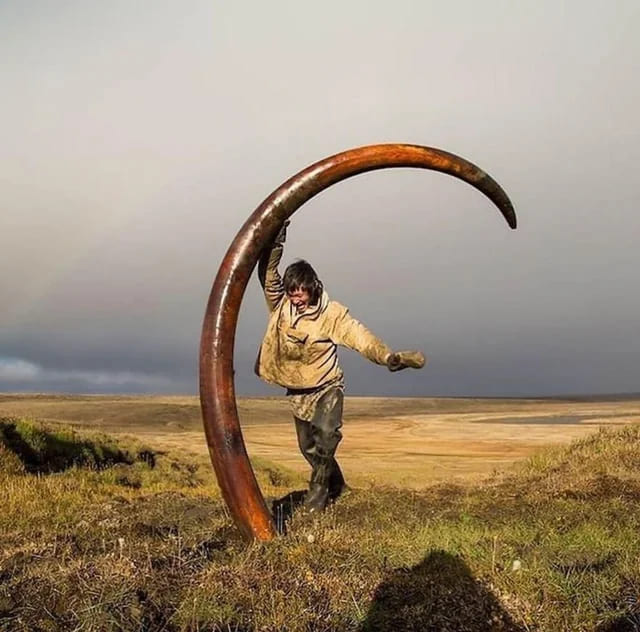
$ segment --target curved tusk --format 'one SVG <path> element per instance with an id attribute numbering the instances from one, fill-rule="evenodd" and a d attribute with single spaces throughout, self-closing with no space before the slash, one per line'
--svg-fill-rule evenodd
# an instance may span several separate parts
<path id="1" fill-rule="evenodd" d="M 357 148 L 340 153 L 313 164 L 288 180 L 263 201 L 244 224 L 226 253 L 214 282 L 205 313 L 200 346 L 200 398 L 206 438 L 211 459 L 223 497 L 238 528 L 246 539 L 269 540 L 277 534 L 276 529 L 258 485 L 247 454 L 239 423 L 235 397 L 233 359 L 235 334 L 240 306 L 245 289 L 262 250 L 274 239 L 285 220 L 309 199 L 333 184 L 360 173 L 394 167 L 415 167 L 443 172 L 465 181 L 486 195 L 498 208 L 511 228 L 516 228 L 516 215 L 510 200 L 497 182 L 473 164 L 448 152 L 423 146 L 399 144 L 384 144 Z"/>

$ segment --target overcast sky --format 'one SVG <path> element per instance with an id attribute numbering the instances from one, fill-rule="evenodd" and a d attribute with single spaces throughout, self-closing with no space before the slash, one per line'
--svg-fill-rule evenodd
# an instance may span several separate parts
<path id="1" fill-rule="evenodd" d="M 515 205 L 520 227 L 512 232 L 484 195 L 450 176 L 418 170 L 392 170 L 365 174 L 339 184 L 310 201 L 292 219 L 283 265 L 303 256 L 316 267 L 331 297 L 349 306 L 351 313 L 396 349 L 421 348 L 431 360 L 425 369 L 392 374 L 345 349 L 341 354 L 349 394 L 410 395 L 541 395 L 640 391 L 640 182 L 635 170 L 640 163 L 640 2 L 631 1 L 407 1 L 245 2 L 189 1 L 29 2 L 0 1 L 0 267 L 0 391 L 197 392 L 197 351 L 204 308 L 221 258 L 246 217 L 280 183 L 312 162 L 351 147 L 382 142 L 406 142 L 443 148 L 473 161 L 499 181 Z M 252 375 L 253 361 L 266 325 L 266 310 L 255 277 L 243 301 L 236 346 L 236 382 L 239 394 L 281 394 Z"/>

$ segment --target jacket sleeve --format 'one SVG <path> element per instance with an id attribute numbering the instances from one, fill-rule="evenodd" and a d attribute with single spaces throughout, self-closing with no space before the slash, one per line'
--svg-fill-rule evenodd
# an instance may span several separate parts
<path id="1" fill-rule="evenodd" d="M 276 244 L 265 249 L 261 256 L 258 267 L 258 275 L 260 283 L 263 289 L 269 312 L 273 311 L 281 301 L 285 294 L 282 279 L 277 269 L 283 254 L 283 244 Z"/>
<path id="2" fill-rule="evenodd" d="M 388 358 L 392 351 L 389 346 L 376 336 L 361 323 L 350 315 L 348 308 L 334 301 L 335 317 L 332 324 L 330 338 L 334 343 L 358 352 L 371 361 L 380 365 L 385 365 Z"/>

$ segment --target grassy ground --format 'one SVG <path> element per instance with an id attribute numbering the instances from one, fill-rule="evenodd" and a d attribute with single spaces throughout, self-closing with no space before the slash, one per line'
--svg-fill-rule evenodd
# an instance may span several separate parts
<path id="1" fill-rule="evenodd" d="M 298 511 L 288 523 L 288 534 L 266 544 L 243 544 L 230 521 L 205 457 L 157 449 L 121 434 L 116 437 L 18 418 L 0 420 L 0 487 L 3 497 L 0 519 L 0 631 L 104 630 L 197 631 L 451 630 L 623 631 L 640 625 L 640 425 L 600 430 L 565 447 L 543 450 L 511 471 L 482 480 L 432 485 L 420 491 L 375 485 L 351 490 L 321 517 L 312 520 Z M 302 474 L 255 458 L 258 478 L 267 499 L 277 499 L 305 486 Z"/>

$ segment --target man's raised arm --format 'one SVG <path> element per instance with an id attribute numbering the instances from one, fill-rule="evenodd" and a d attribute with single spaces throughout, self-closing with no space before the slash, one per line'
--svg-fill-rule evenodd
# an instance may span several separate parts
<path id="1" fill-rule="evenodd" d="M 274 310 L 285 295 L 282 279 L 277 269 L 283 254 L 283 245 L 286 239 L 286 229 L 290 222 L 286 220 L 282 228 L 271 245 L 266 247 L 262 253 L 260 259 L 258 266 L 258 278 L 263 289 L 268 308 L 270 312 Z"/>

